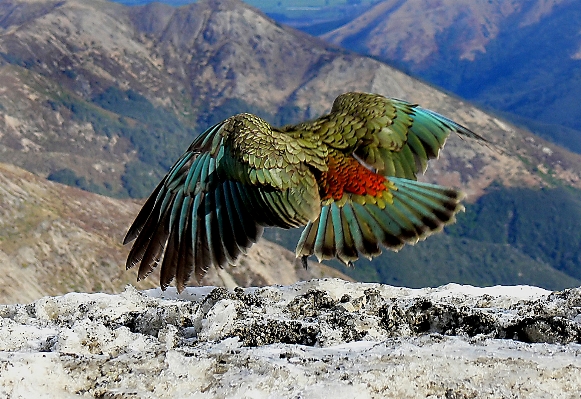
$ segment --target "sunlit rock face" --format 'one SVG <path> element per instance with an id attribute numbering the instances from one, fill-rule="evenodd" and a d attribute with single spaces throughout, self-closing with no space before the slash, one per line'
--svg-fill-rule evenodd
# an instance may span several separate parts
<path id="1" fill-rule="evenodd" d="M 529 286 L 477 288 L 452 284 L 432 289 L 409 289 L 376 284 L 352 283 L 337 279 L 323 279 L 283 286 L 229 290 L 224 288 L 206 287 L 190 288 L 180 295 L 171 289 L 138 291 L 130 286 L 120 295 L 73 293 L 57 297 L 47 297 L 28 304 L 0 306 L 0 396 L 15 398 L 43 397 L 49 391 L 53 397 L 161 398 L 244 397 L 372 398 L 433 397 L 573 397 L 581 383 L 581 317 L 581 289 L 553 293 Z"/>

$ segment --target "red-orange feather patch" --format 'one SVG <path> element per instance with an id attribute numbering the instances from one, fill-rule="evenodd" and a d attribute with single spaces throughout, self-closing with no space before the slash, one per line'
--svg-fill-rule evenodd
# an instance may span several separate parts
<path id="1" fill-rule="evenodd" d="M 329 156 L 327 159 L 328 170 L 320 174 L 317 179 L 319 184 L 321 200 L 326 200 L 331 198 L 335 200 L 340 200 L 344 193 L 349 193 L 363 195 L 377 196 L 387 189 L 385 177 L 375 173 L 365 167 L 356 159 L 352 157 L 340 156 Z"/>

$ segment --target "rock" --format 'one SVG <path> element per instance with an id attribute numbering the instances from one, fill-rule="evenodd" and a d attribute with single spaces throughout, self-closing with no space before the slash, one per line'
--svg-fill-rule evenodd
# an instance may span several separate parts
<path id="1" fill-rule="evenodd" d="M 189 288 L 179 296 L 174 289 L 139 291 L 130 286 L 120 295 L 72 293 L 38 300 L 32 303 L 0 306 L 0 394 L 13 398 L 41 396 L 48 391 L 55 397 L 149 398 L 202 397 L 301 397 L 318 398 L 387 397 L 480 398 L 516 396 L 575 397 L 581 380 L 581 315 L 581 288 L 552 293 L 538 288 L 525 286 L 477 288 L 452 284 L 432 289 L 409 289 L 376 284 L 352 283 L 337 279 L 322 279 L 282 286 L 230 290 L 225 288 L 207 287 Z"/>

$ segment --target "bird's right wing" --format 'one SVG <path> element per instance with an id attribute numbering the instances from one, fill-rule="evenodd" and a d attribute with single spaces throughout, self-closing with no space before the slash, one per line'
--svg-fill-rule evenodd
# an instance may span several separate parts
<path id="1" fill-rule="evenodd" d="M 320 199 L 314 176 L 303 163 L 305 155 L 304 149 L 280 132 L 273 131 L 264 120 L 249 114 L 238 114 L 208 129 L 196 139 L 159 184 L 146 202 L 126 235 L 124 244 L 135 240 L 127 260 L 127 269 L 139 264 L 138 280 L 144 278 L 161 262 L 160 285 L 165 289 L 175 276 L 178 290 L 183 290 L 193 270 L 199 282 L 211 265 L 221 267 L 227 264 L 235 264 L 237 257 L 261 237 L 263 226 L 296 227 L 316 218 L 320 210 Z"/>
<path id="2" fill-rule="evenodd" d="M 449 119 L 432 111 L 407 102 L 369 93 L 346 93 L 337 97 L 330 113 L 314 121 L 301 124 L 297 128 L 315 132 L 323 142 L 346 153 L 352 152 L 366 164 L 372 167 L 381 175 L 400 177 L 416 180 L 417 173 L 424 173 L 430 159 L 437 158 L 451 132 L 455 132 L 462 136 L 486 142 L 483 138 Z"/>

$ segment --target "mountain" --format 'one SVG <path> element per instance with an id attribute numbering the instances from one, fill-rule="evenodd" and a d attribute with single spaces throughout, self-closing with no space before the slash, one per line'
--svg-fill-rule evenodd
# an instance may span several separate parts
<path id="1" fill-rule="evenodd" d="M 32 301 L 47 295 L 58 295 L 73 291 L 82 292 L 121 292 L 128 283 L 142 289 L 157 287 L 159 278 L 158 273 L 136 284 L 136 271 L 125 271 L 125 260 L 130 248 L 121 245 L 124 234 L 141 206 L 136 201 L 115 199 L 87 192 L 79 189 L 48 181 L 17 167 L 0 163 L 0 270 L 0 303 L 12 303 Z M 238 266 L 220 270 L 211 269 L 202 282 L 206 285 L 233 287 L 238 286 L 259 286 L 275 284 L 287 284 L 314 278 L 329 277 L 349 278 L 329 267 L 312 262 L 306 271 L 295 258 L 293 253 L 263 239 L 252 248 Z"/>
<path id="2" fill-rule="evenodd" d="M 556 289 L 580 284 L 581 270 L 575 263 L 576 249 L 569 258 L 558 254 L 581 246 L 573 228 L 568 240 L 547 240 L 551 245 L 537 245 L 544 236 L 558 236 L 566 222 L 576 222 L 580 209 L 575 190 L 581 189 L 581 156 L 544 140 L 458 98 L 445 93 L 379 61 L 352 53 L 274 22 L 259 11 L 235 0 L 203 1 L 178 8 L 156 3 L 133 7 L 102 1 L 75 0 L 57 1 L 10 0 L 0 3 L 0 134 L 1 161 L 21 167 L 41 177 L 111 196 L 144 198 L 200 130 L 230 115 L 242 111 L 254 112 L 277 124 L 313 117 L 328 110 L 337 95 L 346 91 L 375 92 L 420 103 L 469 127 L 492 142 L 490 146 L 452 136 L 438 161 L 432 162 L 423 180 L 459 187 L 468 193 L 466 220 L 445 235 L 396 254 L 386 254 L 369 265 L 362 262 L 352 272 L 365 279 L 392 281 L 400 285 L 441 284 L 443 280 L 476 284 L 525 283 L 530 282 Z M 550 207 L 550 213 L 537 212 L 555 198 L 570 218 L 553 217 L 561 208 Z M 297 243 L 279 231 L 272 238 L 291 248 Z M 513 194 L 511 190 L 524 190 L 514 203 L 505 198 Z M 491 220 L 510 227 L 498 231 Z M 130 221 L 117 228 L 121 235 Z M 533 256 L 526 251 L 538 247 Z M 538 234 L 531 238 L 530 227 Z M 122 264 L 121 258 L 110 263 Z"/>
<path id="3" fill-rule="evenodd" d="M 417 76 L 470 100 L 519 117 L 514 120 L 577 152 L 581 152 L 581 109 L 576 105 L 581 86 L 581 35 L 578 22 L 581 17 L 581 3 L 573 0 L 538 0 L 518 1 L 510 0 L 492 1 L 446 0 L 428 3 L 417 0 L 394 1 L 384 0 L 369 10 L 331 31 L 321 34 L 325 40 L 352 50 L 371 55 L 399 66 Z"/>
<path id="4" fill-rule="evenodd" d="M 376 92 L 420 103 L 463 123 L 506 150 L 504 154 L 469 142 L 452 139 L 441 161 L 434 163 L 428 178 L 462 187 L 475 196 L 496 179 L 510 185 L 531 184 L 541 186 L 547 176 L 580 187 L 578 158 L 458 99 L 447 95 L 382 63 L 329 46 L 316 39 L 276 24 L 258 11 L 234 0 L 204 1 L 179 8 L 153 3 L 140 7 L 127 7 L 111 2 L 74 0 L 54 2 L 13 0 L 0 4 L 0 52 L 3 56 L 0 77 L 4 89 L 0 94 L 0 152 L 3 160 L 54 180 L 110 195 L 144 197 L 199 131 L 229 115 L 245 110 L 256 112 L 274 123 L 313 117 L 329 109 L 335 96 L 349 90 Z"/>

